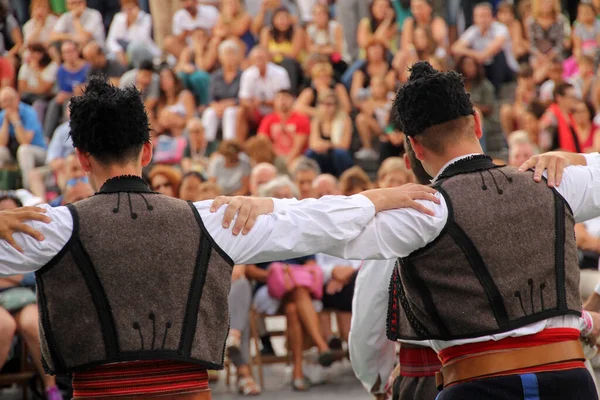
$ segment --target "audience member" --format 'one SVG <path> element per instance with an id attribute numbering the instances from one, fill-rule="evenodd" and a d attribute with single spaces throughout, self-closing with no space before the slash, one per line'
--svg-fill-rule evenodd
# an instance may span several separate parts
<path id="1" fill-rule="evenodd" d="M 408 80 L 410 67 L 415 63 L 419 61 L 428 61 L 434 57 L 445 58 L 447 54 L 445 49 L 440 47 L 436 47 L 436 43 L 431 30 L 430 26 L 417 26 L 414 30 L 414 38 L 413 43 L 406 48 L 396 53 L 392 65 L 396 72 L 397 77 L 402 83 Z"/>
<path id="2" fill-rule="evenodd" d="M 289 90 L 283 89 L 275 96 L 274 107 L 274 112 L 266 116 L 262 121 L 258 130 L 258 135 L 266 136 L 272 141 L 275 154 L 279 157 L 283 157 L 289 169 L 292 162 L 307 150 L 310 133 L 310 120 L 305 116 L 293 110 L 294 96 Z"/>
<path id="3" fill-rule="evenodd" d="M 58 189 L 61 194 L 48 203 L 53 207 L 69 204 L 65 202 L 65 195 L 70 188 L 80 183 L 89 184 L 89 179 L 86 173 L 83 169 L 75 153 L 73 152 L 66 156 L 64 166 L 62 172 L 63 176 Z"/>
<path id="4" fill-rule="evenodd" d="M 277 174 L 277 170 L 274 165 L 264 162 L 258 164 L 253 167 L 250 175 L 249 182 L 249 190 L 251 196 L 258 197 L 259 190 L 261 186 L 271 181 L 276 178 Z"/>
<path id="5" fill-rule="evenodd" d="M 514 6 L 510 1 L 502 1 L 497 7 L 497 20 L 508 28 L 510 39 L 508 42 L 510 48 L 513 56 L 517 61 L 527 63 L 530 49 L 530 45 L 525 35 L 525 31 L 523 23 L 517 19 Z"/>
<path id="6" fill-rule="evenodd" d="M 5 4 L 0 2 L 0 23 L 2 31 L 2 40 L 0 40 L 0 55 L 3 57 L 8 58 L 11 62 L 16 63 L 16 59 L 20 52 L 23 44 L 23 36 L 18 22 L 14 16 L 9 11 Z"/>
<path id="7" fill-rule="evenodd" d="M 286 8 L 297 22 L 298 18 L 298 11 L 294 1 L 292 0 L 245 0 L 246 9 L 253 18 L 251 28 L 252 33 L 259 38 L 262 28 L 272 24 L 275 11 L 281 8 Z"/>
<path id="8" fill-rule="evenodd" d="M 305 33 L 303 29 L 294 21 L 289 11 L 285 8 L 280 8 L 274 11 L 271 25 L 263 28 L 260 35 L 260 46 L 268 50 L 272 61 L 278 64 L 288 72 L 292 91 L 297 95 L 302 79 L 302 69 L 300 63 L 303 59 L 303 55 L 306 48 Z"/>
<path id="9" fill-rule="evenodd" d="M 278 170 L 283 174 L 287 174 L 287 167 L 284 159 L 280 157 L 277 157 L 273 149 L 273 144 L 268 137 L 259 135 L 248 138 L 244 144 L 244 152 L 249 158 L 252 166 L 262 163 L 267 163 L 275 165 L 277 170 Z"/>
<path id="10" fill-rule="evenodd" d="M 354 166 L 343 173 L 339 180 L 340 184 L 340 188 L 342 195 L 349 196 L 353 195 L 372 188 L 371 182 L 368 176 L 363 169 L 358 166 Z"/>
<path id="11" fill-rule="evenodd" d="M 241 0 L 222 0 L 220 15 L 213 30 L 213 37 L 219 44 L 224 41 L 229 40 L 235 40 L 242 49 L 241 53 L 244 54 L 255 46 L 255 40 L 250 30 L 252 21 L 251 17 L 245 10 L 242 4 Z"/>
<path id="12" fill-rule="evenodd" d="M 537 90 L 533 75 L 533 70 L 528 66 L 523 66 L 517 75 L 517 86 L 515 92 L 514 104 L 507 103 L 502 105 L 499 112 L 500 121 L 504 134 L 507 135 L 511 132 L 518 129 L 523 129 L 524 119 L 528 107 L 537 96 Z"/>
<path id="13" fill-rule="evenodd" d="M 352 106 L 350 98 L 346 89 L 341 83 L 335 81 L 334 76 L 334 71 L 332 65 L 328 62 L 322 62 L 313 65 L 310 71 L 311 82 L 309 87 L 305 88 L 298 97 L 294 105 L 295 110 L 313 118 L 318 115 L 317 103 L 319 96 L 332 90 L 335 91 L 341 107 L 344 112 L 349 114 L 352 110 Z"/>
<path id="14" fill-rule="evenodd" d="M 574 123 L 572 114 L 579 98 L 573 86 L 568 83 L 563 83 L 556 86 L 554 90 L 554 103 L 549 106 L 541 121 L 541 130 L 539 142 L 542 151 L 546 151 L 560 149 L 573 152 L 582 151 L 581 144 L 573 134 Z"/>
<path id="15" fill-rule="evenodd" d="M 349 116 L 342 109 L 338 98 L 335 92 L 331 91 L 328 93 L 324 93 L 319 97 L 318 106 L 318 114 L 313 119 L 311 123 L 309 145 L 306 156 L 318 162 L 321 172 L 339 176 L 354 164 L 350 152 L 350 148 L 352 140 L 352 122 Z"/>
<path id="16" fill-rule="evenodd" d="M 78 182 L 70 186 L 67 182 L 62 199 L 61 205 L 66 205 L 74 203 L 88 198 L 94 195 L 94 191 L 91 185 L 87 182 Z"/>
<path id="17" fill-rule="evenodd" d="M 184 151 L 184 157 L 181 162 L 181 168 L 184 173 L 195 171 L 201 173 L 205 173 L 208 167 L 207 148 L 207 141 L 205 135 L 204 128 L 201 120 L 197 118 L 192 118 L 187 122 L 186 129 L 188 143 Z"/>
<path id="18" fill-rule="evenodd" d="M 345 41 L 347 44 L 349 53 L 352 60 L 356 60 L 359 55 L 360 46 L 357 37 L 357 31 L 361 21 L 369 16 L 369 2 L 362 0 L 347 0 L 336 3 L 336 20 L 343 22 L 343 30 Z"/>
<path id="19" fill-rule="evenodd" d="M 526 161 L 539 152 L 533 142 L 531 141 L 528 133 L 524 131 L 516 131 L 511 133 L 508 137 L 509 154 L 508 159 L 508 165 L 513 167 L 518 168 Z"/>
<path id="20" fill-rule="evenodd" d="M 387 86 L 383 77 L 379 76 L 375 76 L 370 80 L 369 97 L 362 101 L 360 105 L 361 110 L 356 118 L 356 126 L 361 142 L 361 149 L 354 156 L 360 160 L 377 159 L 378 155 L 373 148 L 373 140 L 385 134 L 388 125 L 391 108 L 391 103 Z"/>
<path id="21" fill-rule="evenodd" d="M 61 122 L 61 118 L 64 114 L 66 105 L 69 99 L 81 89 L 81 85 L 86 81 L 90 67 L 79 55 L 79 51 L 75 42 L 68 40 L 63 42 L 61 49 L 61 53 L 63 61 L 58 70 L 56 85 L 58 92 L 54 98 L 49 102 L 44 121 L 44 132 L 46 137 L 50 138 L 56 128 Z"/>
<path id="22" fill-rule="evenodd" d="M 595 56 L 600 46 L 600 21 L 596 17 L 597 13 L 593 4 L 589 2 L 580 2 L 578 6 L 577 20 L 575 22 L 572 36 L 573 44 L 573 54 L 576 59 L 584 55 Z"/>
<path id="23" fill-rule="evenodd" d="M 548 64 L 555 58 L 562 60 L 564 56 L 564 50 L 570 47 L 570 42 L 571 30 L 568 19 L 561 12 L 560 0 L 533 0 L 532 16 L 527 22 L 527 36 L 531 44 L 531 65 L 535 70 Z"/>
<path id="24" fill-rule="evenodd" d="M 32 105 L 36 112 L 39 121 L 43 121 L 49 100 L 52 98 L 54 85 L 57 79 L 58 65 L 53 62 L 45 46 L 40 43 L 31 43 L 28 47 L 28 54 L 19 71 L 17 87 L 23 101 L 28 104 Z"/>
<path id="25" fill-rule="evenodd" d="M 263 117 L 272 112 L 274 99 L 278 92 L 285 89 L 290 89 L 290 79 L 287 71 L 283 68 L 269 61 L 269 55 L 268 50 L 262 47 L 255 47 L 250 54 L 250 59 L 252 66 L 246 69 L 242 74 L 240 84 L 240 90 L 238 95 L 241 107 L 238 117 L 238 121 L 236 125 L 238 133 L 238 140 L 243 141 L 247 138 L 249 127 L 249 123 L 255 126 L 259 125 Z"/>
<path id="26" fill-rule="evenodd" d="M 534 78 L 537 83 L 543 82 L 539 89 L 539 100 L 547 104 L 552 103 L 554 96 L 554 89 L 560 84 L 565 82 L 563 74 L 564 70 L 562 61 L 558 58 L 555 58 L 548 64 L 534 71 Z"/>
<path id="27" fill-rule="evenodd" d="M 119 84 L 120 88 L 125 88 L 129 86 L 134 86 L 141 92 L 145 107 L 151 120 L 155 119 L 156 115 L 154 111 L 159 99 L 160 93 L 160 77 L 155 71 L 152 61 L 148 60 L 142 62 L 138 68 L 126 72 L 121 78 Z"/>
<path id="28" fill-rule="evenodd" d="M 371 79 L 375 77 L 382 77 L 385 83 L 386 91 L 395 89 L 396 84 L 395 77 L 395 73 L 390 63 L 386 57 L 384 45 L 381 42 L 375 41 L 367 45 L 366 50 L 366 61 L 361 68 L 356 71 L 352 78 L 350 94 L 355 107 L 360 108 L 361 102 L 368 98 Z"/>
<path id="29" fill-rule="evenodd" d="M 340 195 L 341 193 L 339 186 L 338 181 L 336 177 L 330 174 L 321 174 L 314 179 L 313 184 L 313 191 L 315 198 L 320 198 L 324 196 L 331 195 Z"/>
<path id="30" fill-rule="evenodd" d="M 294 164 L 290 170 L 291 177 L 299 192 L 299 196 L 293 196 L 302 200 L 308 198 L 314 198 L 313 187 L 313 182 L 321 172 L 318 164 L 314 160 L 304 157 L 300 157 Z"/>
<path id="31" fill-rule="evenodd" d="M 399 157 L 388 157 L 381 165 L 377 172 L 377 186 L 380 188 L 385 188 L 398 187 L 412 182 L 412 178 L 411 174 L 407 168 L 404 159 Z"/>
<path id="32" fill-rule="evenodd" d="M 398 28 L 396 22 L 396 17 L 394 9 L 391 4 L 390 0 L 373 0 L 369 6 L 369 17 L 363 17 L 358 26 L 357 37 L 357 43 L 360 49 L 359 58 L 364 60 L 367 56 L 367 47 L 375 41 L 383 44 L 385 49 L 394 54 L 398 48 L 397 38 L 398 34 Z"/>
<path id="33" fill-rule="evenodd" d="M 600 148 L 600 135 L 598 135 L 598 127 L 593 122 L 595 113 L 592 105 L 584 101 L 579 101 L 573 108 L 572 114 L 573 118 L 573 127 L 580 145 L 582 152 L 587 153 L 593 152 Z"/>
<path id="34" fill-rule="evenodd" d="M 191 36 L 191 44 L 183 49 L 175 66 L 175 70 L 184 83 L 185 87 L 193 93 L 197 103 L 201 106 L 198 110 L 202 110 L 209 102 L 209 89 L 211 76 L 210 73 L 216 66 L 218 59 L 218 48 L 219 42 L 210 38 L 210 35 L 203 30 L 197 30 Z"/>
<path id="35" fill-rule="evenodd" d="M 118 62 L 125 66 L 131 65 L 135 68 L 139 67 L 142 61 L 161 56 L 161 52 L 157 45 L 152 38 L 152 17 L 148 14 L 140 9 L 138 0 L 121 0 L 121 11 L 115 15 L 109 29 L 106 43 L 108 52 L 115 57 Z M 163 0 L 167 4 L 170 0 Z"/>
<path id="36" fill-rule="evenodd" d="M 457 62 L 455 69 L 464 76 L 464 80 L 465 88 L 470 95 L 471 99 L 476 110 L 483 119 L 483 124 L 484 132 L 487 132 L 491 126 L 490 118 L 496 115 L 495 108 L 495 104 L 494 85 L 486 78 L 483 65 L 479 63 L 476 58 L 467 55 L 460 58 Z"/>
<path id="37" fill-rule="evenodd" d="M 44 164 L 46 157 L 46 144 L 42 130 L 35 111 L 32 107 L 20 101 L 19 94 L 12 87 L 5 87 L 0 92 L 0 128 L 0 168 L 16 160 L 21 171 L 23 187 L 29 190 L 29 174 L 36 167 Z"/>
<path id="38" fill-rule="evenodd" d="M 243 196 L 248 194 L 249 190 L 249 178 L 251 171 L 251 166 L 245 155 L 243 155 L 241 147 L 235 140 L 224 141 L 219 145 L 218 154 L 211 159 L 208 170 L 208 174 L 209 180 L 219 185 L 224 195 L 229 196 L 233 196 L 238 195 Z"/>
<path id="39" fill-rule="evenodd" d="M 174 167 L 162 165 L 158 165 L 153 167 L 148 175 L 150 186 L 154 191 L 170 197 L 177 197 L 179 193 L 179 189 L 182 178 L 181 173 Z"/>
<path id="40" fill-rule="evenodd" d="M 241 51 L 235 40 L 226 40 L 219 45 L 219 57 L 221 68 L 212 74 L 210 83 L 209 96 L 209 107 L 202 113 L 202 120 L 207 140 L 211 142 L 216 140 L 220 125 L 222 129 L 222 136 L 223 140 L 232 140 L 237 138 L 236 127 L 239 109 L 239 101 L 238 96 L 242 73 L 240 66 L 242 56 Z"/>
<path id="41" fill-rule="evenodd" d="M 220 188 L 215 184 L 211 182 L 207 182 L 205 178 L 202 174 L 195 171 L 191 171 L 184 174 L 181 180 L 178 197 L 183 200 L 188 201 L 200 201 L 205 199 L 205 194 L 209 192 L 203 185 L 206 184 L 212 184 L 220 196 L 221 192 Z"/>
<path id="42" fill-rule="evenodd" d="M 104 45 L 105 35 L 103 19 L 101 13 L 96 10 L 87 7 L 87 0 L 66 0 L 67 7 L 68 11 L 59 18 L 50 37 L 50 40 L 56 42 L 71 41 L 76 43 L 81 47 L 91 41 L 95 41 L 102 45 Z"/>
<path id="43" fill-rule="evenodd" d="M 27 46 L 33 43 L 41 43 L 44 45 L 49 45 L 51 35 L 58 20 L 56 16 L 52 14 L 49 4 L 49 0 L 31 0 L 31 19 L 24 24 L 23 29 L 23 36 L 24 44 Z"/>
<path id="44" fill-rule="evenodd" d="M 494 20 L 492 6 L 488 3 L 479 3 L 474 10 L 474 25 L 468 28 L 459 39 L 452 47 L 452 51 L 455 56 L 469 56 L 484 66 L 486 76 L 492 83 L 498 92 L 502 84 L 512 81 L 515 72 L 517 72 L 519 67 L 511 49 L 512 45 L 510 35 L 507 27 L 503 24 Z"/>
<path id="45" fill-rule="evenodd" d="M 198 0 L 180 0 L 181 9 L 174 14 L 172 24 L 172 35 L 164 39 L 164 46 L 166 51 L 170 54 L 178 58 L 185 47 L 191 44 L 192 35 L 197 31 L 202 31 L 208 36 L 215 25 L 219 17 L 219 13 L 216 7 L 198 4 Z"/>
<path id="46" fill-rule="evenodd" d="M 307 27 L 307 49 L 310 54 L 320 54 L 328 57 L 336 71 L 341 76 L 351 62 L 352 61 L 344 35 L 344 28 L 339 22 L 331 19 L 328 4 L 316 3 L 313 9 L 313 23 Z"/>
<path id="47" fill-rule="evenodd" d="M 175 137 L 181 136 L 187 123 L 195 114 L 195 102 L 193 94 L 185 89 L 181 81 L 172 69 L 167 67 L 162 69 L 159 74 L 160 80 L 160 92 L 156 109 L 156 119 L 152 124 L 157 133 L 161 134 L 165 133 Z"/>
<path id="48" fill-rule="evenodd" d="M 430 29 L 435 44 L 435 48 L 445 52 L 449 45 L 447 22 L 441 17 L 434 14 L 431 0 L 411 0 L 410 5 L 411 15 L 406 18 L 402 27 L 402 49 L 408 49 L 411 45 L 415 46 L 417 37 L 417 28 L 422 27 Z"/>
<path id="49" fill-rule="evenodd" d="M 118 85 L 121 77 L 126 70 L 126 67 L 119 63 L 118 61 L 107 58 L 105 51 L 97 42 L 89 42 L 83 49 L 83 59 L 89 63 L 90 67 L 88 71 L 88 78 L 95 76 L 102 76 L 109 80 L 114 85 Z"/>

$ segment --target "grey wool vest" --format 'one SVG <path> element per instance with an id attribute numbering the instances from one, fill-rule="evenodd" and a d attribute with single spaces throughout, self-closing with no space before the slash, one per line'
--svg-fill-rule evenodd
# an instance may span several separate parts
<path id="1" fill-rule="evenodd" d="M 116 362 L 163 359 L 199 364 L 209 369 L 222 369 L 225 343 L 229 328 L 228 298 L 233 261 L 213 242 L 193 204 L 152 192 L 139 177 L 120 177 L 108 181 L 99 193 L 88 199 L 69 206 L 74 223 L 72 236 L 60 253 L 36 274 L 40 315 L 40 333 L 42 356 L 48 373 L 62 375 Z"/>
<path id="2" fill-rule="evenodd" d="M 390 286 L 387 333 L 390 340 L 453 340 L 484 336 L 505 332 L 546 319 L 567 314 L 582 315 L 579 293 L 579 277 L 572 211 L 560 194 L 543 183 L 534 183 L 532 172 L 520 173 L 512 167 L 497 167 L 486 156 L 474 156 L 459 161 L 448 168 L 437 181 L 435 185 L 446 201 L 449 213 L 447 223 L 438 237 L 425 247 L 398 261 Z"/>

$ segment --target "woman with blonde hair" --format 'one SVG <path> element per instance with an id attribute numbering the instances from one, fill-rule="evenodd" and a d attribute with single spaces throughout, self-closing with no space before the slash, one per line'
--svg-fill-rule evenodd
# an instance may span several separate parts
<path id="1" fill-rule="evenodd" d="M 377 184 L 379 188 L 385 188 L 398 187 L 411 182 L 414 180 L 411 173 L 407 168 L 404 158 L 398 157 L 388 157 L 381 165 L 377 173 Z"/>
<path id="2" fill-rule="evenodd" d="M 556 58 L 563 59 L 565 50 L 569 49 L 571 45 L 571 28 L 568 20 L 561 12 L 560 0 L 533 0 L 532 5 L 532 16 L 527 22 L 527 34 L 531 47 L 531 64 L 534 69 L 539 68 L 547 68 L 551 64 L 551 60 Z"/>
<path id="3" fill-rule="evenodd" d="M 352 139 L 352 121 L 346 112 L 342 109 L 338 98 L 336 92 L 330 91 L 320 95 L 318 103 L 318 114 L 312 119 L 309 141 L 309 148 L 306 153 L 306 156 L 316 161 L 323 173 L 329 173 L 337 177 L 353 165 L 353 161 L 349 151 Z"/>
<path id="4" fill-rule="evenodd" d="M 298 97 L 294 105 L 295 110 L 311 117 L 318 115 L 317 102 L 320 94 L 328 92 L 335 91 L 344 112 L 349 113 L 353 110 L 350 98 L 346 89 L 342 84 L 335 81 L 334 76 L 334 70 L 332 66 L 329 62 L 318 62 L 311 67 L 310 71 L 311 81 L 311 85 L 303 90 Z"/>
<path id="5" fill-rule="evenodd" d="M 372 188 L 372 184 L 367 174 L 362 168 L 358 166 L 354 166 L 344 172 L 341 176 L 339 181 L 340 189 L 343 195 L 347 196 L 351 196 Z"/>

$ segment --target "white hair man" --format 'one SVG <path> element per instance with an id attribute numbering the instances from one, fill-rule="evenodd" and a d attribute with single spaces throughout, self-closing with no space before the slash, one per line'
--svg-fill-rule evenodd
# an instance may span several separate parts
<path id="1" fill-rule="evenodd" d="M 266 163 L 260 163 L 253 167 L 251 172 L 249 185 L 250 189 L 251 196 L 258 196 L 260 187 L 274 179 L 277 175 L 277 171 L 276 167 L 272 164 L 264 162 Z"/>
<path id="2" fill-rule="evenodd" d="M 509 165 L 518 168 L 526 161 L 535 155 L 539 153 L 537 148 L 531 141 L 527 132 L 522 130 L 520 131 L 516 131 L 510 134 L 508 138 L 509 157 L 508 161 Z"/>
<path id="3" fill-rule="evenodd" d="M 333 175 L 329 174 L 322 174 L 317 176 L 313 182 L 312 186 L 315 197 L 318 198 L 328 195 L 337 195 L 341 194 L 338 181 Z"/>
<path id="4" fill-rule="evenodd" d="M 286 176 L 280 176 L 263 185 L 259 187 L 259 197 L 269 197 L 283 199 L 298 198 L 299 194 L 298 187 Z"/>

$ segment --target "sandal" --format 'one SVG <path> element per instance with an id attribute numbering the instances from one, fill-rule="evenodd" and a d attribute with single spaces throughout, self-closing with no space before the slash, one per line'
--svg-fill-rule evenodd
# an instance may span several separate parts
<path id="1" fill-rule="evenodd" d="M 233 334 L 230 332 L 226 342 L 226 353 L 230 359 L 241 356 L 241 338 L 239 335 Z"/>
<path id="2" fill-rule="evenodd" d="M 256 383 L 253 378 L 249 377 L 247 378 L 243 378 L 238 381 L 237 385 L 239 394 L 246 396 L 257 396 L 261 394 L 261 389 Z"/>
<path id="3" fill-rule="evenodd" d="M 292 387 L 294 391 L 301 391 L 301 392 L 309 390 L 311 386 L 311 384 L 310 380 L 305 377 L 303 378 L 294 378 L 292 382 Z"/>

